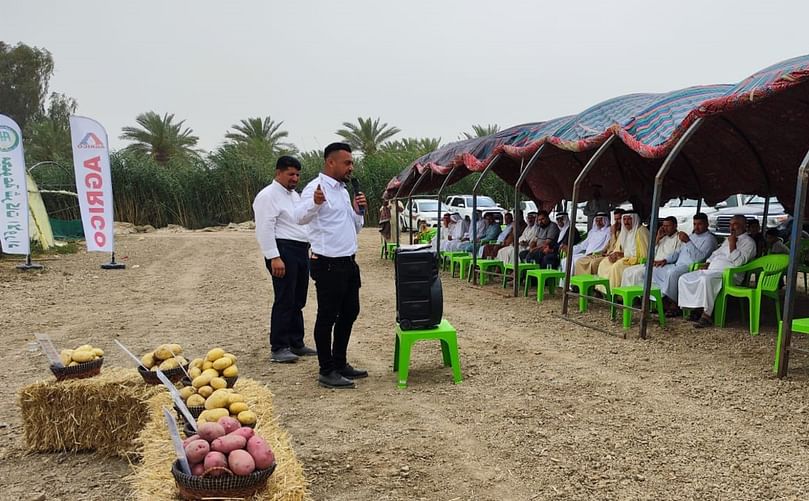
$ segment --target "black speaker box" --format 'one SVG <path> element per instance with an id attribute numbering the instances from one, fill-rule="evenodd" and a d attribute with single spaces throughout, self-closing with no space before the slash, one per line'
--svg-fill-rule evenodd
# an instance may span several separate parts
<path id="1" fill-rule="evenodd" d="M 438 326 L 442 320 L 443 308 L 443 297 L 435 250 L 430 245 L 410 245 L 397 248 L 395 256 L 395 276 L 396 292 L 397 320 L 402 330 L 426 329 Z"/>

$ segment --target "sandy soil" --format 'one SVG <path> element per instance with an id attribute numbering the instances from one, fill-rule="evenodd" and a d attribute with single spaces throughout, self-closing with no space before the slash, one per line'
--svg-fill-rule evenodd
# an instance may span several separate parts
<path id="1" fill-rule="evenodd" d="M 584 328 L 559 318 L 560 302 L 554 297 L 539 305 L 531 299 L 509 297 L 497 284 L 478 288 L 444 275 L 445 317 L 458 328 L 464 382 L 453 386 L 449 369 L 441 367 L 438 343 L 420 343 L 413 352 L 409 389 L 398 391 L 392 366 L 394 310 L 392 263 L 378 259 L 378 234 L 371 228 L 361 233 L 362 307 L 349 351 L 350 362 L 371 372 L 351 391 L 329 391 L 316 386 L 316 359 L 283 366 L 269 364 L 266 334 L 271 286 L 250 231 L 155 233 L 118 237 L 118 257 L 129 265 L 126 271 L 103 271 L 97 267 L 107 256 L 83 253 L 46 260 L 45 272 L 21 274 L 8 261 L 0 262 L 0 297 L 7 380 L 0 407 L 0 499 L 126 499 L 128 463 L 87 454 L 25 454 L 20 419 L 13 397 L 19 387 L 48 376 L 46 359 L 28 346 L 35 332 L 47 332 L 61 347 L 89 343 L 107 349 L 106 365 L 129 365 L 112 341 L 115 337 L 140 353 L 166 341 L 181 343 L 192 356 L 220 344 L 239 356 L 242 372 L 267 384 L 275 392 L 277 411 L 306 469 L 313 496 L 317 500 L 620 499 L 807 499 L 809 467 L 809 360 L 795 356 L 790 379 L 779 381 L 770 373 L 775 337 L 772 306 L 765 307 L 762 335 L 752 338 L 737 315 L 726 329 L 696 330 L 679 318 L 663 330 L 653 327 L 650 340 L 639 340 L 634 329 L 627 339 Z M 610 322 L 606 308 L 598 307 L 578 319 L 620 334 L 621 324 Z M 305 311 L 309 343 L 316 304 L 313 285 Z"/>

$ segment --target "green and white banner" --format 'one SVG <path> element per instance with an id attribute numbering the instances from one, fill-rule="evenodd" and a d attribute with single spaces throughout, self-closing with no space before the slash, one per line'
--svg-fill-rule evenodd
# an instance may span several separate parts
<path id="1" fill-rule="evenodd" d="M 30 253 L 29 220 L 28 198 L 24 157 L 22 142 L 22 135 L 19 127 L 14 120 L 4 115 L 0 115 L 0 244 L 4 253 L 26 255 Z"/>

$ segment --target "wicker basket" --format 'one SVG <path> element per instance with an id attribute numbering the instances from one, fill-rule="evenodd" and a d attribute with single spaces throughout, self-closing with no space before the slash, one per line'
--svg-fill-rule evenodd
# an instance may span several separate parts
<path id="1" fill-rule="evenodd" d="M 176 383 L 184 378 L 189 365 L 167 370 L 162 372 L 172 383 Z M 162 384 L 156 372 L 145 369 L 143 366 L 139 365 L 137 368 L 139 373 L 146 383 L 152 385 L 157 385 Z"/>
<path id="2" fill-rule="evenodd" d="M 190 476 L 180 471 L 178 461 L 172 463 L 172 474 L 179 489 L 181 498 L 187 500 L 195 500 L 225 498 L 248 498 L 264 487 L 268 479 L 272 474 L 276 466 L 275 464 L 264 470 L 256 470 L 252 474 L 244 476 L 237 476 L 225 468 L 217 468 L 209 470 L 201 476 Z M 215 470 L 224 470 L 227 474 L 216 477 L 205 476 Z"/>
<path id="3" fill-rule="evenodd" d="M 99 374 L 103 361 L 103 357 L 100 357 L 95 360 L 70 367 L 57 367 L 51 364 L 50 369 L 58 381 L 69 379 L 80 379 L 92 377 Z"/>

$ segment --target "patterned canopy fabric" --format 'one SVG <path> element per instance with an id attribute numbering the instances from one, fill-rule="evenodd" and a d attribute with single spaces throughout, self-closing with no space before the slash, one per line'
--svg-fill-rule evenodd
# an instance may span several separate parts
<path id="1" fill-rule="evenodd" d="M 544 143 L 548 144 L 526 177 L 522 192 L 542 206 L 551 207 L 562 199 L 571 199 L 574 180 L 596 149 L 613 134 L 618 137 L 583 184 L 580 198 L 587 200 L 597 186 L 602 197 L 615 204 L 629 199 L 638 210 L 649 211 L 654 177 L 663 160 L 696 118 L 703 118 L 703 124 L 687 143 L 673 164 L 664 184 L 663 199 L 679 196 L 704 199 L 709 203 L 717 203 L 735 192 L 776 196 L 787 209 L 792 207 L 798 165 L 809 147 L 809 55 L 803 55 L 765 68 L 736 84 L 696 86 L 661 94 L 629 94 L 604 101 L 576 115 L 516 126 L 486 137 L 451 143 L 418 159 L 389 183 L 384 197 L 407 196 L 419 176 L 430 175 L 418 188 L 419 193 L 435 191 L 452 171 L 452 184 L 472 172 L 481 172 L 498 155 L 499 160 L 492 170 L 508 183 L 515 184 L 521 167 Z"/>

